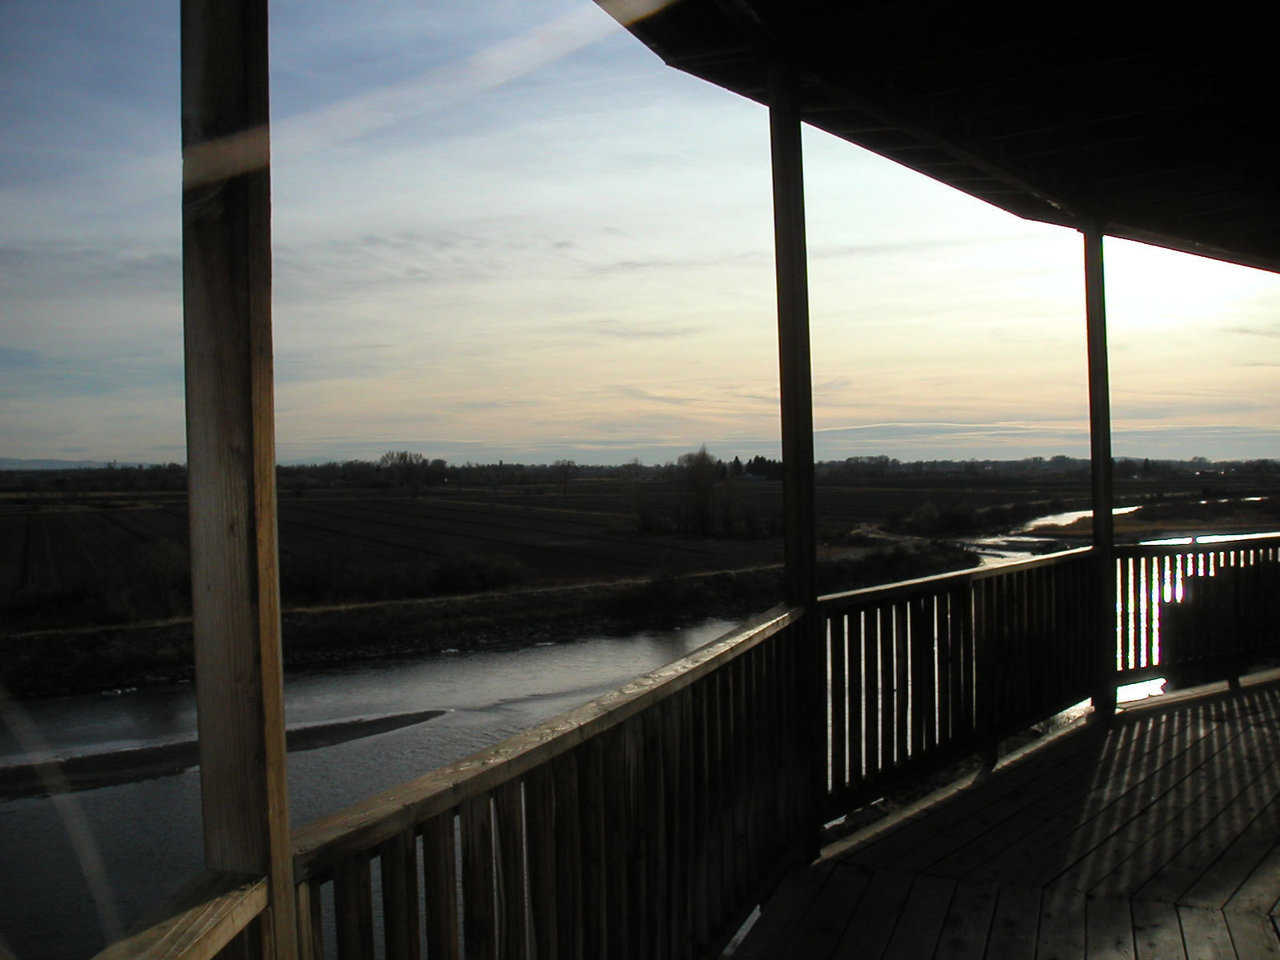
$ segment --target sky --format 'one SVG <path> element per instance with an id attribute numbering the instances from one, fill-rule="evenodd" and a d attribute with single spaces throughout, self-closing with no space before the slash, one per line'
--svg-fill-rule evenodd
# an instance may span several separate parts
<path id="1" fill-rule="evenodd" d="M 704 443 L 718 456 L 778 455 L 777 354 L 767 111 L 760 106 L 667 67 L 595 5 L 584 0 L 454 3 L 279 0 L 271 5 L 273 287 L 278 457 L 284 463 L 375 457 L 389 448 L 470 461 L 664 462 Z M 170 0 L 4 0 L 0 68 L 0 457 L 161 462 L 185 460 L 182 373 L 178 5 Z M 886 454 L 904 459 L 1088 456 L 1081 237 L 1076 232 L 1021 220 L 808 127 L 803 132 L 817 458 Z M 1111 239 L 1105 245 L 1115 455 L 1124 457 L 1280 457 L 1280 276 Z"/>

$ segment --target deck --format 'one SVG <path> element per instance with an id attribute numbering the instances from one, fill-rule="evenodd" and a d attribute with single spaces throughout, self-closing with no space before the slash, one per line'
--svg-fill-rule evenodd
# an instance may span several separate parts
<path id="1" fill-rule="evenodd" d="M 789 876 L 736 953 L 736 957 L 976 958 L 1109 958 L 1280 958 L 1276 919 L 1280 890 L 1280 678 L 1269 673 L 1235 691 L 1213 688 L 1144 702 L 1119 714 L 1109 729 L 1087 724 L 957 785 L 895 818 L 828 847 L 819 862 Z"/>

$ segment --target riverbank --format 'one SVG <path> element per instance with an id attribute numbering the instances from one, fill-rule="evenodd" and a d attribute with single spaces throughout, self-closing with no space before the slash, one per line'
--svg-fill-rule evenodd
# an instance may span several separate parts
<path id="1" fill-rule="evenodd" d="M 282 618 L 285 665 L 288 671 L 320 670 L 356 662 L 444 651 L 523 647 L 539 643 L 568 641 L 592 634 L 623 635 L 650 628 L 670 628 L 714 617 L 737 621 L 772 606 L 783 597 L 781 565 L 745 569 L 437 598 L 288 609 Z M 0 637 L 0 680 L 13 698 L 53 696 L 189 682 L 194 670 L 189 618 L 139 624 L 28 632 Z M 921 541 L 820 563 L 819 590 L 827 592 L 901 580 L 976 565 L 976 555 L 953 545 Z"/>
<path id="2" fill-rule="evenodd" d="M 155 745 L 88 753 L 67 757 L 50 757 L 38 761 L 0 765 L 0 801 L 95 788 L 178 773 L 199 764 L 199 742 L 194 737 Z M 378 717 L 362 718 L 290 728 L 286 732 L 286 747 L 289 752 L 314 750 L 418 724 L 442 715 L 444 710 L 426 710 Z"/>
<path id="3" fill-rule="evenodd" d="M 1202 535 L 1209 531 L 1216 535 L 1228 535 L 1240 533 L 1256 533 L 1280 529 L 1280 502 L 1274 498 L 1260 496 L 1241 499 L 1202 499 L 1197 501 L 1175 500 L 1139 505 L 1114 517 L 1116 541 L 1125 542 Z M 1069 523 L 1036 525 L 1034 535 L 1059 539 L 1065 548 L 1090 542 L 1092 535 L 1092 516 L 1082 516 Z"/>

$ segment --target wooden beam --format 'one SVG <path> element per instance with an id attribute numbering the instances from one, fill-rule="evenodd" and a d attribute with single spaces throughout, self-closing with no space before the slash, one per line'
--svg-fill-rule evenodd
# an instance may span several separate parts
<path id="1" fill-rule="evenodd" d="M 800 121 L 794 94 L 794 86 L 785 68 L 777 65 L 771 71 L 770 123 L 775 239 L 781 410 L 781 427 L 784 476 L 785 551 L 787 603 L 811 609 L 816 593 L 816 528 L 814 508 L 813 420 L 807 284 L 807 262 Z"/>
<path id="2" fill-rule="evenodd" d="M 192 596 L 205 858 L 210 870 L 267 875 L 270 906 L 263 925 L 270 933 L 267 954 L 276 959 L 296 956 L 296 927 L 286 779 L 276 511 L 271 316 L 267 0 L 183 0 L 181 10 L 184 322 Z"/>
<path id="3" fill-rule="evenodd" d="M 1096 565 L 1098 616 L 1098 669 L 1093 704 L 1097 716 L 1108 717 L 1114 713 L 1116 702 L 1115 659 L 1115 561 L 1113 509 L 1114 505 L 1106 323 L 1102 233 L 1097 227 L 1083 230 L 1090 420 L 1092 496 L 1093 515 L 1092 530 Z"/>
<path id="4" fill-rule="evenodd" d="M 782 452 L 784 472 L 785 586 L 788 604 L 804 608 L 805 616 L 799 635 L 805 646 L 799 680 L 800 702 L 809 708 L 805 723 L 809 761 L 807 854 L 816 857 L 820 848 L 821 823 L 826 789 L 826 680 L 825 627 L 816 602 L 816 533 L 812 393 L 800 114 L 795 93 L 796 79 L 786 64 L 771 65 L 769 99 L 778 319 Z"/>

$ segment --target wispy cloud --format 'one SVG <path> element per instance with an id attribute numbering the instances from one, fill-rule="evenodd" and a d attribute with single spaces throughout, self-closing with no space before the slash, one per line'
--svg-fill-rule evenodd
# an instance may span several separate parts
<path id="1" fill-rule="evenodd" d="M 1237 335 L 1254 336 L 1272 338 L 1280 338 L 1280 324 L 1276 324 L 1268 327 L 1230 326 L 1222 328 L 1223 332 Z"/>
<path id="2" fill-rule="evenodd" d="M 618 386 L 617 391 L 628 397 L 649 402 L 675 406 L 686 406 L 695 402 L 692 397 L 656 393 L 635 387 L 627 386 Z"/>
<path id="3" fill-rule="evenodd" d="M 611 318 L 568 323 L 554 324 L 542 329 L 545 333 L 566 334 L 577 337 L 595 337 L 626 340 L 672 340 L 695 336 L 706 331 L 708 327 L 697 325 L 642 325 L 636 322 L 626 322 Z"/>
<path id="4" fill-rule="evenodd" d="M 43 357 L 39 352 L 32 350 L 11 348 L 0 346 L 0 370 L 13 371 L 24 371 L 39 367 L 43 361 Z"/>
<path id="5" fill-rule="evenodd" d="M 591 272 L 601 274 L 623 274 L 653 272 L 670 272 L 676 270 L 699 270 L 730 265 L 756 264 L 761 265 L 772 260 L 772 250 L 730 252 L 714 255 L 692 255 L 680 258 L 625 259 L 592 264 L 587 268 Z"/>

